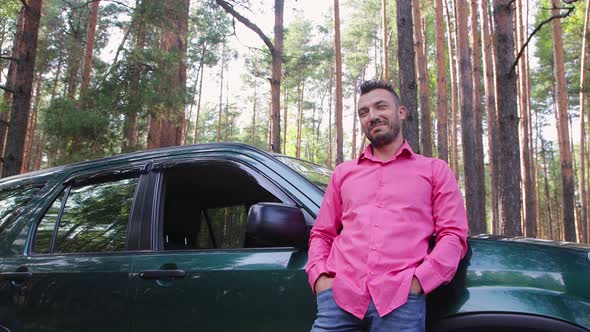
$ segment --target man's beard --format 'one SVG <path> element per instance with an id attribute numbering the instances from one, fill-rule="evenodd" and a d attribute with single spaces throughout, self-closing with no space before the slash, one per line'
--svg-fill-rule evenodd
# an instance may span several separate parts
<path id="1" fill-rule="evenodd" d="M 369 125 L 369 128 L 365 132 L 366 137 L 371 143 L 373 147 L 378 148 L 389 144 L 394 141 L 395 138 L 400 134 L 401 126 L 399 122 L 393 123 L 386 121 L 379 121 L 373 123 Z M 389 130 L 384 132 L 379 132 L 374 136 L 370 135 L 371 129 L 375 126 L 380 124 L 386 124 Z"/>

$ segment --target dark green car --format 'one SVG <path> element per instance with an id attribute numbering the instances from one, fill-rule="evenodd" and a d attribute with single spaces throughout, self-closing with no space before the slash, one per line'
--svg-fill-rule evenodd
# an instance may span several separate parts
<path id="1" fill-rule="evenodd" d="M 5 179 L 0 184 L 0 331 L 308 331 L 315 316 L 316 305 L 304 271 L 308 233 L 318 211 L 330 172 L 322 167 L 283 156 L 275 156 L 244 144 L 208 144 L 160 149 L 65 166 Z M 470 238 L 470 252 L 463 261 L 454 280 L 428 296 L 428 325 L 430 331 L 586 331 L 590 328 L 590 260 L 588 247 L 538 240 L 479 236 Z"/>

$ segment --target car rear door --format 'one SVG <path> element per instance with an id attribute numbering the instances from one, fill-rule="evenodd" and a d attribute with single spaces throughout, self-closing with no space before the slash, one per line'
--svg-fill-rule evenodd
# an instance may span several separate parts
<path id="1" fill-rule="evenodd" d="M 279 202 L 296 206 L 295 201 L 271 179 L 252 166 L 239 161 L 209 158 L 159 163 L 151 173 L 154 191 L 150 223 L 152 227 L 151 252 L 136 254 L 133 265 L 135 325 L 133 331 L 302 331 L 310 328 L 316 308 L 314 298 L 307 284 L 304 268 L 307 257 L 307 251 L 290 247 L 244 248 L 244 239 L 247 212 L 250 206 L 259 202 Z"/>
<path id="2" fill-rule="evenodd" d="M 133 251 L 137 248 L 135 232 L 131 231 L 141 216 L 141 168 L 131 167 L 84 174 L 67 181 L 44 209 L 38 222 L 34 225 L 31 245 L 26 256 L 14 267 L 18 271 L 26 271 L 29 275 L 27 296 L 12 299 L 13 304 L 19 308 L 19 319 L 15 331 L 131 331 L 131 319 L 129 303 L 130 277 Z M 20 286 L 12 282 L 16 290 Z"/>

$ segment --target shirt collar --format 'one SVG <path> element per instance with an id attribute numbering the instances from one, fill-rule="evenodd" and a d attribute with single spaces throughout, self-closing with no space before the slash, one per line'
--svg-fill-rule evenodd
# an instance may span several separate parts
<path id="1" fill-rule="evenodd" d="M 397 153 L 389 160 L 385 162 L 397 159 L 399 157 L 406 157 L 410 159 L 415 159 L 415 154 L 410 146 L 405 139 Z M 365 149 L 359 156 L 357 160 L 357 164 L 361 162 L 364 158 L 372 161 L 381 162 L 381 161 L 373 155 L 373 149 L 370 143 Z"/>

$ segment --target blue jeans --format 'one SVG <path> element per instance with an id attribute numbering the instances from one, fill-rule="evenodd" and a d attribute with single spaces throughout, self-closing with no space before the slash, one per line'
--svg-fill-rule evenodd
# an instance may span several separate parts
<path id="1" fill-rule="evenodd" d="M 317 294 L 318 315 L 310 332 L 336 331 L 341 332 L 365 332 L 363 331 L 378 332 L 385 331 L 392 332 L 396 331 L 413 332 L 425 332 L 425 327 L 426 305 L 425 296 L 421 295 L 410 294 L 407 303 L 396 309 L 383 317 L 380 317 L 372 300 L 364 319 L 360 319 L 340 308 L 335 302 L 332 289 L 328 289 Z"/>

